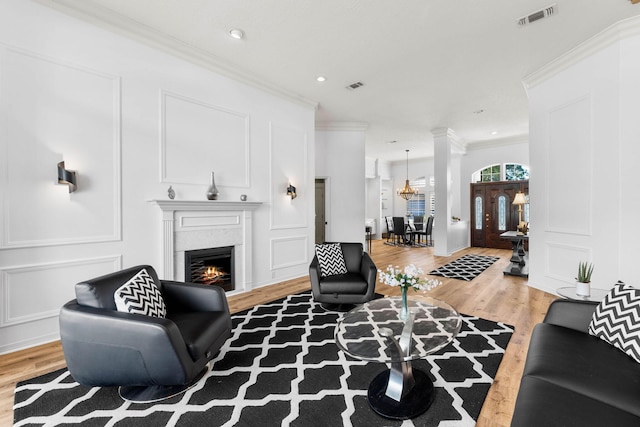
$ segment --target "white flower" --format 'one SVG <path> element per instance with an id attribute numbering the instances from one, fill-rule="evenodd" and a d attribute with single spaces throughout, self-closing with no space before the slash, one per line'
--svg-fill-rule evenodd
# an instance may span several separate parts
<path id="1" fill-rule="evenodd" d="M 410 264 L 402 270 L 397 266 L 389 265 L 385 271 L 378 270 L 380 281 L 381 282 L 390 286 L 399 286 L 405 289 L 412 288 L 415 290 L 428 291 L 442 284 L 439 280 L 433 279 L 429 279 L 425 280 L 420 278 L 419 275 L 424 273 L 422 269 L 418 268 L 413 264 Z"/>

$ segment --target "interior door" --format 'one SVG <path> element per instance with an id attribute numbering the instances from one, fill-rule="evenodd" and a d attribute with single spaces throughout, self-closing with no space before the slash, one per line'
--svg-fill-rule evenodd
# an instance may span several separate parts
<path id="1" fill-rule="evenodd" d="M 511 241 L 499 237 L 504 231 L 516 230 L 519 222 L 518 206 L 513 204 L 516 192 L 521 191 L 528 195 L 528 181 L 509 181 L 505 182 L 492 182 L 471 184 L 471 238 L 472 246 L 481 247 L 511 249 Z"/>
<path id="2" fill-rule="evenodd" d="M 316 179 L 315 182 L 315 243 L 320 244 L 325 243 L 325 228 L 326 224 L 325 211 L 325 179 Z"/>

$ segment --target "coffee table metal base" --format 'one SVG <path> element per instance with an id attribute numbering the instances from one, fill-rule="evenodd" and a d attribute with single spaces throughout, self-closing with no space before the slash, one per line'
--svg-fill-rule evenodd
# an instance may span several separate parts
<path id="1" fill-rule="evenodd" d="M 423 413 L 429 408 L 433 401 L 435 396 L 435 392 L 433 384 L 428 375 L 424 372 L 414 368 L 413 373 L 415 384 L 411 390 L 405 394 L 399 402 L 387 396 L 386 391 L 389 380 L 390 370 L 386 370 L 376 376 L 369 386 L 368 393 L 368 401 L 373 410 L 380 415 L 387 418 L 401 420 L 413 418 Z"/>

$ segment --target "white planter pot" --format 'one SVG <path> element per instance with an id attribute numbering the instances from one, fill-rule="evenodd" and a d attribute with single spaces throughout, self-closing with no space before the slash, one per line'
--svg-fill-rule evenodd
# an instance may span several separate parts
<path id="1" fill-rule="evenodd" d="M 576 294 L 582 296 L 590 296 L 590 283 L 576 282 Z"/>

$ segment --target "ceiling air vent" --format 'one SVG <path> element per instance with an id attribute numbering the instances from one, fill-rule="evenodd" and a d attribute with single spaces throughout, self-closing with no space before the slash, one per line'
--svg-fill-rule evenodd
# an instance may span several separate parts
<path id="1" fill-rule="evenodd" d="M 557 4 L 555 3 L 544 8 L 534 12 L 526 16 L 519 18 L 517 22 L 519 26 L 524 26 L 544 18 L 557 14 Z"/>
<path id="2" fill-rule="evenodd" d="M 358 81 L 358 82 L 353 83 L 347 86 L 345 87 L 350 90 L 354 90 L 363 86 L 364 85 L 363 83 Z"/>

